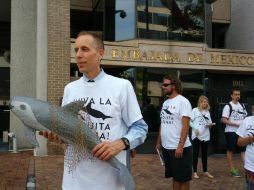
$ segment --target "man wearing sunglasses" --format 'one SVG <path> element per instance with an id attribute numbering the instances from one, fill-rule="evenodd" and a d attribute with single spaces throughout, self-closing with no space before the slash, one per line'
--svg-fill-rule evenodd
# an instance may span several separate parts
<path id="1" fill-rule="evenodd" d="M 159 149 L 161 148 L 165 165 L 165 178 L 173 177 L 173 190 L 190 190 L 190 181 L 192 178 L 192 150 L 191 143 L 188 136 L 189 127 L 189 123 L 191 115 L 192 108 L 190 102 L 186 98 L 181 95 L 182 89 L 180 80 L 176 78 L 173 78 L 167 75 L 163 79 L 162 89 L 164 93 L 168 98 L 163 104 L 160 117 L 161 117 L 161 125 L 160 132 L 158 136 L 157 141 L 156 148 Z"/>

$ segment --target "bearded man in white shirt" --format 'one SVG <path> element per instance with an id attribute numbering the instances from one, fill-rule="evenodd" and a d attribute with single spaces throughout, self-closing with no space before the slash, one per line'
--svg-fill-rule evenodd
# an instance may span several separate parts
<path id="1" fill-rule="evenodd" d="M 157 141 L 156 147 L 157 149 L 161 148 L 165 164 L 165 178 L 173 177 L 173 190 L 190 190 L 190 181 L 192 178 L 192 148 L 191 143 L 188 136 L 189 127 L 189 123 L 191 116 L 192 107 L 188 99 L 187 99 L 181 95 L 182 89 L 180 80 L 167 75 L 163 78 L 163 82 L 162 87 L 164 94 L 169 97 L 163 104 L 160 117 L 161 117 L 161 123 L 160 132 L 158 136 Z"/>

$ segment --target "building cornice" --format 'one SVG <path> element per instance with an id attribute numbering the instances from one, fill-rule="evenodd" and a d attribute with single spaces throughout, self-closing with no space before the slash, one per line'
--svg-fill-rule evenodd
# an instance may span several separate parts
<path id="1" fill-rule="evenodd" d="M 208 48 L 206 44 L 202 43 L 179 42 L 171 41 L 142 40 L 141 40 L 127 40 L 129 41 L 113 42 L 105 42 L 105 54 L 101 65 L 135 66 L 138 67 L 148 67 L 171 68 L 200 69 L 214 70 L 231 71 L 243 71 L 254 72 L 254 52 L 249 52 L 240 50 L 220 49 Z M 75 54 L 73 50 L 74 45 L 72 40 L 72 45 L 71 62 L 75 63 Z"/>

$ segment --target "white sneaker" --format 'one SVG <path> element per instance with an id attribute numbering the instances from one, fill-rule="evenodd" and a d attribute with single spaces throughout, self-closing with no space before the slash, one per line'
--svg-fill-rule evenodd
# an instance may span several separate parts
<path id="1" fill-rule="evenodd" d="M 204 172 L 204 176 L 205 176 L 212 179 L 213 178 L 215 177 L 213 176 L 208 172 Z"/>
<path id="2" fill-rule="evenodd" d="M 193 174 L 193 178 L 198 179 L 199 179 L 199 177 L 195 171 Z"/>

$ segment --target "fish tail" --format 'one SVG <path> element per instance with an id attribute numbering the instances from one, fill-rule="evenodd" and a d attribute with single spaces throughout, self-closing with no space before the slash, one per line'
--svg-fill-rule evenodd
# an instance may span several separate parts
<path id="1" fill-rule="evenodd" d="M 126 190 L 133 190 L 135 189 L 135 185 L 134 180 L 128 169 L 125 165 L 121 163 L 122 164 L 119 164 L 118 168 L 120 173 L 120 177 L 124 185 L 125 189 Z"/>

